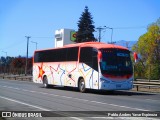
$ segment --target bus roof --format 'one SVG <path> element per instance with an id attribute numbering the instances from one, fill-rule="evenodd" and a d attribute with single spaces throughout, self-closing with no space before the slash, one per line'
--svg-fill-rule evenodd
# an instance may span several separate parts
<path id="1" fill-rule="evenodd" d="M 93 47 L 98 49 L 105 48 L 116 48 L 128 50 L 127 48 L 117 45 L 112 44 L 108 44 L 99 42 L 82 42 L 84 43 L 71 44 L 65 45 L 64 48 L 67 47 L 74 47 L 78 46 L 83 47 Z"/>
<path id="2" fill-rule="evenodd" d="M 112 44 L 108 44 L 99 42 L 85 42 L 81 43 L 69 44 L 62 47 L 52 48 L 48 49 L 44 49 L 44 50 L 59 49 L 63 48 L 76 47 L 93 47 L 98 49 L 105 48 L 116 48 L 120 49 L 129 50 L 125 47 L 121 46 Z M 44 51 L 42 50 L 35 50 L 38 51 Z"/>

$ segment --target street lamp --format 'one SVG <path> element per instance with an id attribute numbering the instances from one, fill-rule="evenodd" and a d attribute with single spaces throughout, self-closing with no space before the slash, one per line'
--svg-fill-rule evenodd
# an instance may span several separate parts
<path id="1" fill-rule="evenodd" d="M 6 54 L 6 59 L 7 57 L 7 52 L 3 51 L 2 52 Z"/>
<path id="2" fill-rule="evenodd" d="M 31 42 L 36 44 L 36 51 L 37 49 L 37 44 L 39 43 L 32 41 Z"/>
<path id="3" fill-rule="evenodd" d="M 115 42 L 112 42 L 113 32 L 113 28 L 109 27 L 106 27 L 106 29 L 111 29 L 112 30 L 111 33 L 111 44 Z"/>
<path id="4" fill-rule="evenodd" d="M 111 33 L 111 44 L 115 42 L 112 42 L 113 34 L 113 28 L 104 26 L 102 27 L 95 28 L 98 29 L 99 33 L 99 43 L 101 40 L 101 31 L 105 29 L 111 29 L 112 30 Z"/>

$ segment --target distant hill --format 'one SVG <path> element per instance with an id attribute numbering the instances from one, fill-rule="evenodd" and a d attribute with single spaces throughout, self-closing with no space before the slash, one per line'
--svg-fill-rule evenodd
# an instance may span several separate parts
<path id="1" fill-rule="evenodd" d="M 126 47 L 130 50 L 132 49 L 133 45 L 137 43 L 137 41 L 132 41 L 120 40 L 121 41 L 116 41 L 115 45 L 118 45 Z"/>

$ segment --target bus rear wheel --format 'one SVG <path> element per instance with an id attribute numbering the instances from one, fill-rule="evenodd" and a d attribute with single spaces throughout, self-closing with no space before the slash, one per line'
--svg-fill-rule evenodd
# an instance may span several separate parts
<path id="1" fill-rule="evenodd" d="M 43 87 L 45 88 L 49 88 L 47 76 L 44 76 L 43 81 Z"/>
<path id="2" fill-rule="evenodd" d="M 78 86 L 79 91 L 83 93 L 86 91 L 85 84 L 85 82 L 83 78 L 82 77 L 79 81 Z"/>

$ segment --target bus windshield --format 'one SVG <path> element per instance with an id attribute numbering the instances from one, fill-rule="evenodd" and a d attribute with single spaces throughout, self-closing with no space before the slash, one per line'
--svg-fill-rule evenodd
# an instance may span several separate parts
<path id="1" fill-rule="evenodd" d="M 100 50 L 102 54 L 102 61 L 100 62 L 100 66 L 102 74 L 113 75 L 119 76 L 131 74 L 133 73 L 132 64 L 130 57 L 130 52 L 128 50 L 118 49 L 102 49 Z"/>

